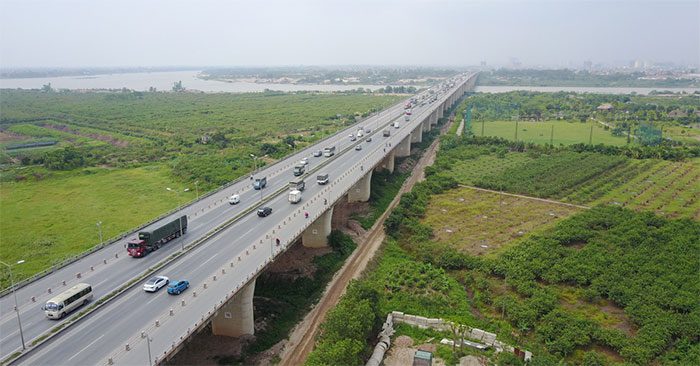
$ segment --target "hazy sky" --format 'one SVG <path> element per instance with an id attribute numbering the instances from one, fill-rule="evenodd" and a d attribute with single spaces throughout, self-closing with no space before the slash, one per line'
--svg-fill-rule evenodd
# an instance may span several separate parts
<path id="1" fill-rule="evenodd" d="M 473 65 L 485 60 L 490 65 L 506 65 L 513 56 L 526 65 L 580 66 L 583 61 L 623 64 L 635 59 L 697 65 L 700 61 L 700 0 L 670 1 L 627 0 L 623 1 L 544 1 L 364 0 L 261 0 L 236 1 L 130 0 L 105 1 L 17 0 L 0 0 L 0 65 L 4 67 L 220 65 L 234 66 L 387 64 L 396 65 Z"/>

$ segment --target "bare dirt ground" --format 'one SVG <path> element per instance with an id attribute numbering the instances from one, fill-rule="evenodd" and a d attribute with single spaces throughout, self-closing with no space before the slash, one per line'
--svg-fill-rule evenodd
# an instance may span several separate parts
<path id="1" fill-rule="evenodd" d="M 393 201 L 371 229 L 359 241 L 360 245 L 334 277 L 327 287 L 326 291 L 320 301 L 308 315 L 294 329 L 281 355 L 281 365 L 295 366 L 303 364 L 315 345 L 316 334 L 328 311 L 333 308 L 344 293 L 347 286 L 352 279 L 358 278 L 381 245 L 384 239 L 383 223 L 391 210 L 397 205 L 402 194 L 411 190 L 415 183 L 423 178 L 423 169 L 434 160 L 434 156 L 437 150 L 438 140 L 435 140 L 427 150 L 419 161 L 412 174 L 406 181 Z"/>

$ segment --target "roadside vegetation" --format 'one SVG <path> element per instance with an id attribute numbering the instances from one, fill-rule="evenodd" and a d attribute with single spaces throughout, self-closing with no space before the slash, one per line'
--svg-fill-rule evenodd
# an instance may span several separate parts
<path id="1" fill-rule="evenodd" d="M 398 100 L 401 96 L 377 96 L 358 94 L 273 93 L 237 94 L 110 92 L 54 92 L 2 90 L 0 96 L 0 136 L 2 169 L 0 173 L 0 229 L 3 239 L 0 248 L 0 259 L 9 263 L 25 258 L 25 263 L 12 269 L 17 280 L 25 278 L 99 243 L 99 230 L 95 223 L 101 222 L 102 235 L 105 240 L 134 227 L 195 198 L 197 191 L 201 194 L 248 173 L 255 167 L 270 163 Z M 55 145 L 44 147 L 7 149 L 11 144 L 56 141 Z M 27 248 L 42 254 L 27 260 Z M 6 287 L 10 282 L 0 277 L 0 287 Z M 261 157 L 254 162 L 250 154 Z"/>

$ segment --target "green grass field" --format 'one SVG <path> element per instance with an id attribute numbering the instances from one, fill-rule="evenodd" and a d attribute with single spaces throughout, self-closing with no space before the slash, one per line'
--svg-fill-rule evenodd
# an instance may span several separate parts
<path id="1" fill-rule="evenodd" d="M 181 185 L 172 181 L 165 166 L 149 166 L 140 168 L 114 170 L 95 168 L 87 170 L 95 174 L 70 175 L 33 183 L 0 183 L 0 196 L 2 200 L 0 207 L 0 229 L 1 235 L 0 259 L 11 263 L 24 258 L 25 263 L 14 268 L 15 278 L 24 278 L 49 267 L 54 263 L 88 249 L 99 242 L 97 222 L 102 221 L 103 238 L 107 239 L 158 216 L 182 203 L 194 198 L 195 192 L 183 192 L 179 197 L 174 193 L 167 191 L 166 187 L 184 189 Z"/>
<path id="2" fill-rule="evenodd" d="M 551 140 L 555 146 L 560 144 L 567 145 L 579 143 L 588 143 L 591 135 L 591 126 L 593 128 L 591 144 L 626 145 L 626 137 L 618 137 L 614 136 L 601 125 L 597 123 L 589 122 L 585 123 L 561 121 L 535 122 L 518 122 L 517 139 L 519 141 L 530 142 L 540 144 L 548 144 L 552 135 L 552 126 L 553 128 L 553 137 Z M 483 136 L 491 136 L 500 137 L 512 140 L 516 140 L 515 136 L 516 132 L 516 122 L 512 121 L 483 122 Z M 472 122 L 472 131 L 477 137 L 482 135 L 482 122 Z"/>

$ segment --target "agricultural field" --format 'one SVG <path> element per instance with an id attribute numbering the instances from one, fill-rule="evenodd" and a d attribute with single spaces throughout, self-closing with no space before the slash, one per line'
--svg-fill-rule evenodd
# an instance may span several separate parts
<path id="1" fill-rule="evenodd" d="M 426 209 L 426 217 L 422 222 L 433 228 L 433 240 L 447 244 L 461 252 L 476 256 L 493 255 L 519 238 L 532 232 L 542 230 L 557 221 L 581 210 L 572 206 L 476 190 L 471 188 L 457 188 L 432 198 Z"/>
<path id="2" fill-rule="evenodd" d="M 510 140 L 521 141 L 528 143 L 544 144 L 567 145 L 581 143 L 603 144 L 621 146 L 627 143 L 626 137 L 614 136 L 601 124 L 589 121 L 584 123 L 569 121 L 557 121 L 529 122 L 521 121 L 517 123 L 517 139 L 516 135 L 516 121 L 490 121 L 488 122 L 472 122 L 472 133 L 477 136 L 490 136 L 506 138 Z"/>
<path id="3" fill-rule="evenodd" d="M 544 198 L 553 197 L 563 190 L 588 181 L 625 162 L 626 158 L 617 156 L 612 156 L 593 153 L 580 153 L 564 151 L 546 155 L 542 155 L 523 165 L 503 170 L 500 174 L 484 177 L 477 181 L 476 185 L 483 188 L 506 191 Z"/>
<path id="4" fill-rule="evenodd" d="M 623 171 L 623 176 L 629 176 L 620 187 L 610 186 L 609 192 L 592 203 L 601 203 L 615 204 L 638 210 L 652 211 L 660 215 L 674 218 L 679 217 L 688 217 L 700 222 L 700 158 L 687 162 L 649 161 L 632 161 L 631 169 Z M 584 192 L 588 189 L 608 185 L 609 181 L 604 177 L 600 177 L 579 190 Z M 631 171 L 637 172 L 632 176 Z M 576 197 L 574 192 L 571 196 Z"/>
<path id="5" fill-rule="evenodd" d="M 107 239 L 150 220 L 194 198 L 194 191 L 184 192 L 177 198 L 174 193 L 167 191 L 165 187 L 185 187 L 171 179 L 167 167 L 156 165 L 130 169 L 117 169 L 91 168 L 78 175 L 64 174 L 53 179 L 30 183 L 3 183 L 0 187 L 1 202 L 0 207 L 0 230 L 2 237 L 0 248 L 0 257 L 4 261 L 27 260 L 24 264 L 13 269 L 16 278 L 23 278 L 45 269 L 62 260 L 86 250 L 100 243 L 96 222 L 101 221 L 103 238 Z"/>
<path id="6" fill-rule="evenodd" d="M 700 165 L 700 158 L 692 158 L 685 161 L 671 161 L 656 159 L 637 159 L 591 152 L 576 152 L 565 149 L 539 149 L 535 147 L 523 152 L 513 151 L 498 145 L 476 145 L 469 139 L 449 139 L 443 144 L 434 166 L 427 172 L 444 178 L 451 177 L 461 184 L 551 199 L 573 204 L 584 205 L 612 204 L 639 210 L 654 212 L 659 215 L 674 218 L 688 218 L 700 220 Z"/>

